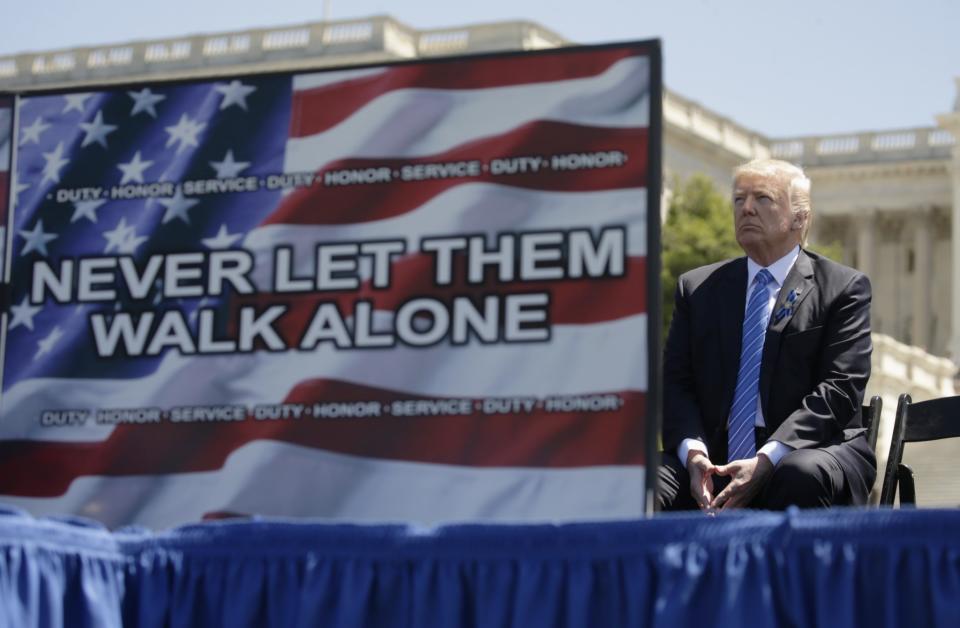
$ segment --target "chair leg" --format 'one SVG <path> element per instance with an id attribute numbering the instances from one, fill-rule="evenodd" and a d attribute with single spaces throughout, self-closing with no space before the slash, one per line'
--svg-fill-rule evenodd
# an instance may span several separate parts
<path id="1" fill-rule="evenodd" d="M 900 501 L 901 507 L 916 507 L 915 484 L 915 480 L 913 471 L 907 464 L 900 463 L 897 470 Z"/>
<path id="2" fill-rule="evenodd" d="M 906 416 L 912 400 L 909 394 L 904 393 L 899 396 L 889 451 L 883 477 L 880 504 L 886 506 L 893 506 L 897 487 L 897 476 L 898 466 L 902 461 L 903 446 L 906 424 Z"/>

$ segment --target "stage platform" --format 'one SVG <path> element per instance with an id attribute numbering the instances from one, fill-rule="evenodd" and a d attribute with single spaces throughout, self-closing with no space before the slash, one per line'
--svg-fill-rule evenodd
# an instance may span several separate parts
<path id="1" fill-rule="evenodd" d="M 828 512 L 738 513 L 708 519 L 700 514 L 661 516 L 645 521 L 528 526 L 449 526 L 433 529 L 379 525 L 361 526 L 298 521 L 254 520 L 210 522 L 162 532 L 128 529 L 111 532 L 89 522 L 36 519 L 9 509 L 0 514 L 0 626 L 204 626 L 277 626 L 530 627 L 707 626 L 960 626 L 960 510 L 836 510 Z"/>

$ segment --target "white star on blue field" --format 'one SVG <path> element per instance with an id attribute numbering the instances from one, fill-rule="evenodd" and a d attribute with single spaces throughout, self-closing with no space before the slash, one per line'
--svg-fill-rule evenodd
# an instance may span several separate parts
<path id="1" fill-rule="evenodd" d="M 96 286 L 119 297 L 108 302 L 92 298 L 82 302 L 70 287 L 60 286 L 55 298 L 48 293 L 43 302 L 32 302 L 28 282 L 15 280 L 32 276 L 39 263 L 53 277 L 79 259 L 107 256 L 133 260 L 125 272 L 146 273 L 152 256 L 242 247 L 246 232 L 262 223 L 281 200 L 281 191 L 255 187 L 240 192 L 194 193 L 181 182 L 250 177 L 257 181 L 282 172 L 290 119 L 291 77 L 264 76 L 239 79 L 145 86 L 124 86 L 105 91 L 32 96 L 22 100 L 18 113 L 18 158 L 10 179 L 14 204 L 12 307 L 7 329 L 8 360 L 4 375 L 5 388 L 29 376 L 136 378 L 156 368 L 162 357 L 129 359 L 119 355 L 109 361 L 77 356 L 95 356 L 88 331 L 91 313 L 140 312 L 178 308 L 194 322 L 197 307 L 229 308 L 230 293 L 214 299 L 165 299 L 160 284 L 144 286 L 147 294 L 135 297 L 119 287 Z"/>

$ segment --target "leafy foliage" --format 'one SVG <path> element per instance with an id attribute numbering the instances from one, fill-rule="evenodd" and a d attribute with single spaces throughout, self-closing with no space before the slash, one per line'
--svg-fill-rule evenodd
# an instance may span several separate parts
<path id="1" fill-rule="evenodd" d="M 843 263 L 843 245 L 838 241 L 832 241 L 832 242 L 812 244 L 808 243 L 806 250 L 812 251 L 822 256 Z"/>
<path id="2" fill-rule="evenodd" d="M 735 241 L 733 225 L 733 212 L 730 198 L 718 189 L 708 175 L 696 174 L 685 181 L 675 180 L 667 218 L 662 230 L 662 246 L 663 336 L 664 340 L 673 312 L 675 291 L 678 278 L 681 274 L 696 267 L 744 254 Z"/>

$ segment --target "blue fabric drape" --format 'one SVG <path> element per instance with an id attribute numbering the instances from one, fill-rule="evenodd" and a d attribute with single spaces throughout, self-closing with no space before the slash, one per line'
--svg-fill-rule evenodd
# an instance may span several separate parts
<path id="1" fill-rule="evenodd" d="M 283 521 L 212 522 L 159 533 L 131 529 L 113 532 L 78 521 L 38 520 L 12 510 L 0 515 L 0 626 L 410 626 L 553 626 L 832 626 L 955 626 L 960 624 L 960 511 L 836 511 L 813 513 L 741 513 L 709 519 L 696 514 L 658 517 L 647 521 L 533 526 L 449 526 L 426 531 L 403 526 L 365 526 Z"/>

